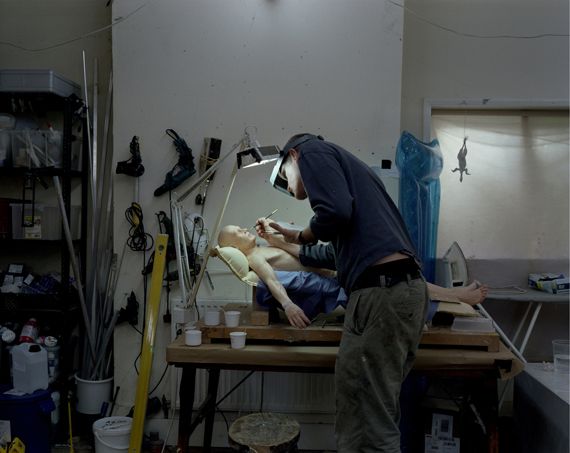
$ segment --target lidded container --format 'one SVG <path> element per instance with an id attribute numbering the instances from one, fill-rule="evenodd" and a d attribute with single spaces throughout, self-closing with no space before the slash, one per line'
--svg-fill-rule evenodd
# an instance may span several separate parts
<path id="1" fill-rule="evenodd" d="M 48 372 L 48 355 L 46 350 L 39 345 L 27 343 L 23 343 L 15 346 L 11 349 L 12 361 L 13 387 L 17 390 L 29 394 L 40 389 L 47 389 L 49 381 Z"/>

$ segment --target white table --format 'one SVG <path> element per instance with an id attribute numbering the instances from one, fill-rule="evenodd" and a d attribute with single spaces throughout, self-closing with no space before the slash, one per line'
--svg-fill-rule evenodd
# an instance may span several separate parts
<path id="1" fill-rule="evenodd" d="M 534 453 L 538 452 L 559 453 L 568 453 L 569 437 L 569 375 L 556 373 L 553 369 L 553 363 L 527 363 L 524 372 L 519 374 L 515 379 L 515 386 L 513 408 L 514 431 L 517 435 L 514 439 L 516 444 L 513 451 L 520 453 Z"/>

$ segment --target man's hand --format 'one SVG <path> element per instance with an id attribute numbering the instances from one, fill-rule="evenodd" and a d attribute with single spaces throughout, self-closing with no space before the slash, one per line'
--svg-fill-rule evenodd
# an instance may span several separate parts
<path id="1" fill-rule="evenodd" d="M 286 228 L 275 222 L 269 222 L 269 227 L 273 229 L 282 234 L 285 241 L 289 243 L 296 244 L 300 244 L 299 239 L 299 229 L 290 229 Z"/>
<path id="2" fill-rule="evenodd" d="M 305 314 L 302 309 L 298 307 L 298 306 L 291 302 L 288 302 L 282 305 L 286 315 L 291 325 L 299 328 L 303 328 L 307 327 L 310 323 L 310 321 Z"/>
<path id="3" fill-rule="evenodd" d="M 257 219 L 255 227 L 257 235 L 262 238 L 269 242 L 269 238 L 277 233 L 276 229 L 271 228 L 270 225 L 271 221 L 266 218 L 262 217 Z"/>

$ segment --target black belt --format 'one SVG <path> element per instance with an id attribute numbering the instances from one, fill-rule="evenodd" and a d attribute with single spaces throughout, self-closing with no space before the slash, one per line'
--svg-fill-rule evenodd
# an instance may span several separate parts
<path id="1" fill-rule="evenodd" d="M 422 277 L 421 271 L 413 258 L 407 258 L 377 265 L 366 268 L 363 272 L 356 280 L 351 289 L 351 292 L 364 288 L 375 287 L 391 287 L 403 281 L 409 281 Z"/>

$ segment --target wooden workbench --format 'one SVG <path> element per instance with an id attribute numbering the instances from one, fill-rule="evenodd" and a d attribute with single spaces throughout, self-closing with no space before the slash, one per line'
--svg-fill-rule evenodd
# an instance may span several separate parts
<path id="1" fill-rule="evenodd" d="M 179 451 L 186 453 L 191 432 L 205 419 L 204 441 L 203 445 L 204 451 L 210 451 L 217 393 L 220 373 L 222 369 L 293 372 L 333 373 L 339 346 L 316 345 L 276 344 L 269 345 L 259 344 L 247 344 L 244 349 L 232 349 L 228 343 L 203 344 L 196 347 L 186 346 L 181 336 L 167 347 L 166 358 L 168 363 L 183 369 L 179 392 L 180 398 L 180 410 L 178 444 Z M 480 376 L 484 374 L 492 379 L 500 378 L 507 379 L 517 374 L 523 369 L 523 364 L 501 344 L 498 351 L 451 348 L 440 349 L 422 347 L 418 352 L 414 367 L 414 371 L 447 375 L 460 373 L 462 375 Z M 199 368 L 209 369 L 208 394 L 198 410 L 198 415 L 192 420 L 196 371 Z M 459 335 L 449 331 L 448 336 Z"/>

